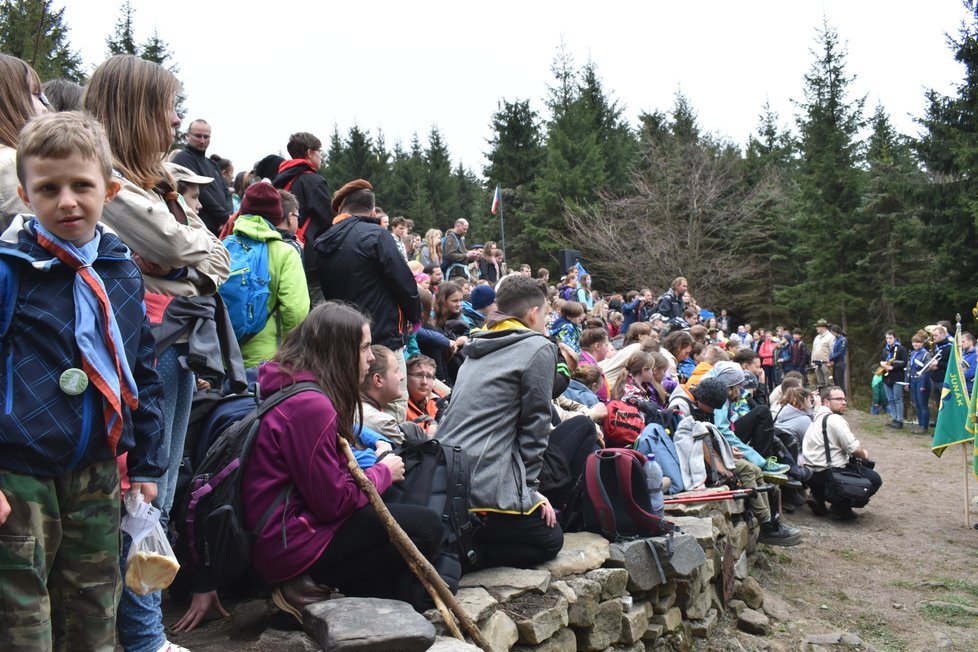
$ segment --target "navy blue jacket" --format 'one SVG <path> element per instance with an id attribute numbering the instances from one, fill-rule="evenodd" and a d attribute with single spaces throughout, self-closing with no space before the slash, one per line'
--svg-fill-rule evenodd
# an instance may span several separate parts
<path id="1" fill-rule="evenodd" d="M 11 227 L 0 242 L 0 315 L 10 315 L 10 298 L 16 297 L 9 328 L 3 333 L 0 384 L 0 469 L 37 477 L 55 477 L 113 457 L 107 441 L 103 416 L 104 400 L 92 382 L 83 393 L 73 396 L 62 392 L 58 379 L 66 369 L 83 367 L 75 336 L 75 304 L 73 296 L 74 272 L 39 245 L 28 226 L 17 230 Z M 167 471 L 168 451 L 162 448 L 163 420 L 161 409 L 162 382 L 154 367 L 155 343 L 144 309 L 142 275 L 130 258 L 128 249 L 116 235 L 103 232 L 94 268 L 102 278 L 122 336 L 127 359 L 138 390 L 138 408 L 130 412 L 124 405 L 124 426 L 116 453 L 129 452 L 128 469 L 132 481 L 155 481 Z"/>

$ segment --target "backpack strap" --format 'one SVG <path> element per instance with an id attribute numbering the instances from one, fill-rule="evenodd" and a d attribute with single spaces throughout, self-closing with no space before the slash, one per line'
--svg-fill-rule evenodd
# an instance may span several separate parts
<path id="1" fill-rule="evenodd" d="M 610 540 L 614 540 L 617 536 L 617 530 L 613 508 L 611 506 L 609 497 L 606 490 L 600 481 L 599 472 L 599 466 L 602 460 L 601 450 L 590 454 L 587 460 L 585 472 L 585 480 L 586 492 L 598 519 L 598 523 L 604 536 Z"/>
<path id="2" fill-rule="evenodd" d="M 822 429 L 823 439 L 825 449 L 826 467 L 827 470 L 832 468 L 831 462 L 829 441 L 827 434 L 827 423 L 829 415 L 828 414 L 823 417 Z"/>

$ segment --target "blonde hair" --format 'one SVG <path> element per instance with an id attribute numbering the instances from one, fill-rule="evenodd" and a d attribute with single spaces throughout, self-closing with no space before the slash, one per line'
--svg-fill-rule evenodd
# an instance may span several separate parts
<path id="1" fill-rule="evenodd" d="M 0 143 L 16 149 L 19 139 L 18 134 L 26 123 L 36 114 L 32 96 L 41 91 L 41 84 L 38 75 L 31 66 L 19 58 L 0 53 L 0 97 L 4 98 L 0 105 Z"/>
<path id="2" fill-rule="evenodd" d="M 106 182 L 110 179 L 112 169 L 111 154 L 104 130 L 94 118 L 82 112 L 72 111 L 66 112 L 44 114 L 29 121 L 21 133 L 16 158 L 16 168 L 18 179 L 25 188 L 24 161 L 30 157 L 64 159 L 76 154 L 97 163 Z"/>
<path id="3" fill-rule="evenodd" d="M 440 263 L 442 259 L 441 240 L 443 234 L 440 230 L 432 228 L 425 233 L 424 242 L 429 246 L 429 258 L 434 262 L 436 259 Z"/>
<path id="4" fill-rule="evenodd" d="M 625 362 L 624 367 L 625 373 L 620 374 L 611 392 L 611 398 L 620 399 L 624 392 L 624 388 L 630 377 L 634 377 L 646 368 L 653 368 L 655 363 L 653 353 L 638 349 L 631 353 Z"/>
<path id="5" fill-rule="evenodd" d="M 163 166 L 162 157 L 172 140 L 169 116 L 182 86 L 175 75 L 159 64 L 131 55 L 115 55 L 101 64 L 92 75 L 83 97 L 83 106 L 102 123 L 106 131 L 113 156 L 113 163 L 116 169 L 132 182 L 144 189 L 154 188 L 162 179 L 174 186 L 172 178 Z"/>

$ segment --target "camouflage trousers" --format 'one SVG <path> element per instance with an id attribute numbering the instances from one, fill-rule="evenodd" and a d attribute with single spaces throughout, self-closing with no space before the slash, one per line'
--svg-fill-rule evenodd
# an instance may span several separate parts
<path id="1" fill-rule="evenodd" d="M 115 646 L 115 611 L 121 589 L 119 562 L 120 546 L 120 487 L 117 462 L 111 459 L 56 478 L 37 478 L 0 470 L 0 485 L 13 511 L 0 529 L 0 650 L 59 650 L 112 651 Z"/>

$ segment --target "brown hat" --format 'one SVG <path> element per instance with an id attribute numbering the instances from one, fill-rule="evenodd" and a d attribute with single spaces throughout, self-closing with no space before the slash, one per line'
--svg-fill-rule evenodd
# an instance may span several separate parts
<path id="1" fill-rule="evenodd" d="M 282 221 L 283 215 L 279 191 L 266 181 L 262 181 L 253 184 L 248 187 L 241 201 L 239 214 L 244 215 L 258 215 L 276 224 Z"/>
<path id="2" fill-rule="evenodd" d="M 827 321 L 823 319 L 819 319 L 814 325 L 816 327 L 824 327 L 828 328 L 830 325 Z"/>
<path id="3" fill-rule="evenodd" d="M 334 193 L 331 204 L 334 213 L 339 213 L 341 205 L 346 197 L 352 193 L 359 190 L 373 190 L 373 186 L 369 181 L 362 179 L 356 179 L 345 184 Z"/>

